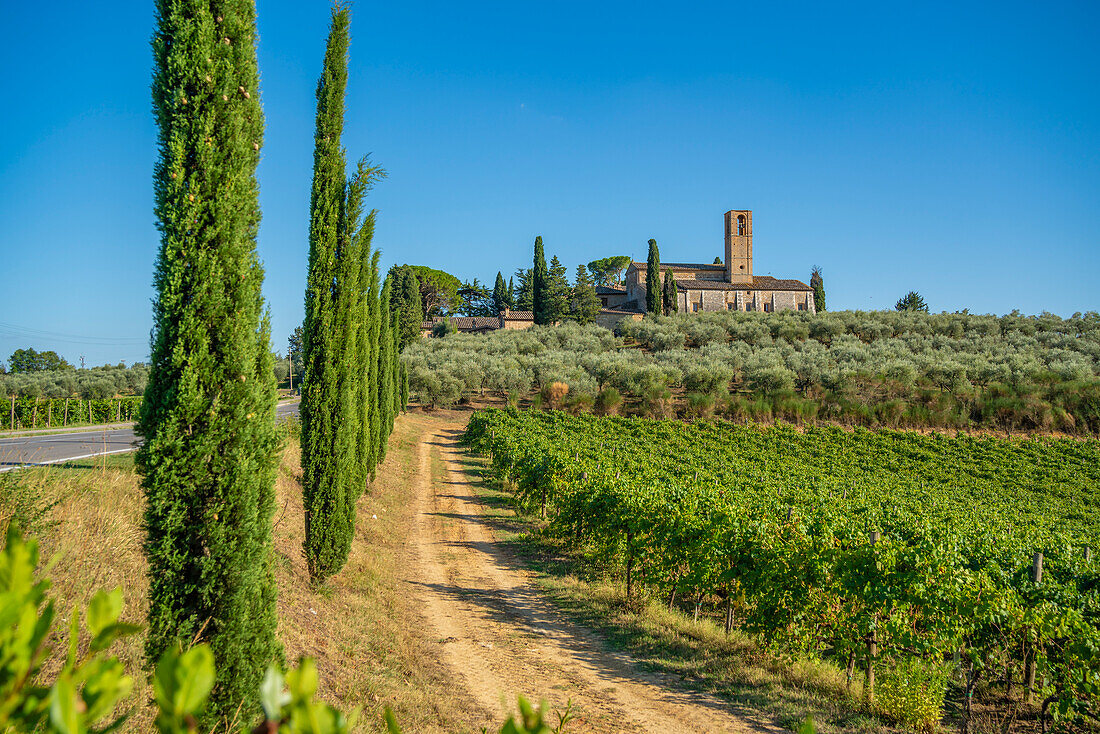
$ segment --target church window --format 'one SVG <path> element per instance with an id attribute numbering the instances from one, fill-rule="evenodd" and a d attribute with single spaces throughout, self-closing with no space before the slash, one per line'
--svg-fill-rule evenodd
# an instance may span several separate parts
<path id="1" fill-rule="evenodd" d="M 693 312 L 697 312 L 700 310 L 700 306 L 701 304 L 695 301 L 692 305 Z"/>
<path id="2" fill-rule="evenodd" d="M 738 236 L 744 236 L 746 233 L 746 219 L 744 215 L 738 215 L 737 222 L 737 232 Z"/>
<path id="3" fill-rule="evenodd" d="M 769 303 L 764 303 L 764 309 L 762 309 L 766 312 L 771 312 L 772 310 L 772 305 Z"/>

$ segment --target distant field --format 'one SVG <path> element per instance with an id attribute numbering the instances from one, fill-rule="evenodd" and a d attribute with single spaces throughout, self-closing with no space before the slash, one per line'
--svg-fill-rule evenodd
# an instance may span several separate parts
<path id="1" fill-rule="evenodd" d="M 1100 543 L 1100 444 L 1097 440 L 996 438 L 830 428 L 759 427 L 720 422 L 687 423 L 488 409 L 474 414 L 466 436 L 475 448 L 492 457 L 492 469 L 532 511 L 547 513 L 551 527 L 640 593 L 724 600 L 731 624 L 756 633 L 777 649 L 828 657 L 853 670 L 865 669 L 870 657 L 880 676 L 915 666 L 932 677 L 942 670 L 972 681 L 1012 678 L 1018 687 L 1034 650 L 1048 694 L 1071 710 L 1098 704 L 1091 682 L 1100 675 L 1100 566 L 1094 554 Z M 1031 580 L 1036 553 L 1043 553 L 1041 583 Z M 869 634 L 874 634 L 877 653 L 868 653 Z"/>

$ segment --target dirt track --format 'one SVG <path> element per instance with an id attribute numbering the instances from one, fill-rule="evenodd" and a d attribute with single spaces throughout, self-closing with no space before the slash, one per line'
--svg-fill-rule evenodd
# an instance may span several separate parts
<path id="1" fill-rule="evenodd" d="M 476 704 L 492 715 L 514 710 L 517 694 L 548 699 L 554 711 L 562 711 L 571 699 L 576 718 L 565 728 L 569 732 L 778 732 L 782 729 L 734 712 L 731 705 L 709 696 L 668 687 L 660 676 L 640 672 L 627 655 L 607 649 L 596 635 L 569 622 L 541 595 L 528 574 L 498 546 L 482 515 L 482 504 L 458 461 L 460 424 L 409 415 L 409 420 L 423 421 L 424 431 L 417 449 L 419 466 L 415 480 L 416 516 L 410 541 L 410 560 L 406 580 L 420 597 L 428 628 L 424 634 L 440 644 L 441 656 Z M 433 480 L 433 458 L 438 476 Z"/>

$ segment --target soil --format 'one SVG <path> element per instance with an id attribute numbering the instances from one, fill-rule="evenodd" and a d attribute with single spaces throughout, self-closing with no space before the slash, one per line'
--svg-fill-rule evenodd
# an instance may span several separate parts
<path id="1" fill-rule="evenodd" d="M 439 657 L 478 708 L 503 715 L 516 710 L 516 695 L 548 700 L 551 711 L 561 713 L 571 704 L 573 717 L 563 730 L 570 734 L 584 732 L 781 732 L 780 728 L 725 701 L 697 692 L 677 688 L 669 677 L 642 671 L 627 654 L 610 649 L 595 633 L 570 622 L 539 591 L 530 572 L 497 541 L 484 513 L 485 506 L 459 463 L 461 423 L 410 412 L 404 420 L 424 423 L 417 452 L 418 468 L 415 477 L 415 518 L 408 543 L 409 557 L 404 581 L 419 599 L 428 630 L 423 633 L 439 647 Z"/>

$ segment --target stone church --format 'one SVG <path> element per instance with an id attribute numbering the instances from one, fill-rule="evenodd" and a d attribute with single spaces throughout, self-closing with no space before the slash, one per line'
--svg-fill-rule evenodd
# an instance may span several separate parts
<path id="1" fill-rule="evenodd" d="M 677 286 L 678 305 L 680 313 L 727 310 L 773 312 L 782 310 L 815 311 L 812 288 L 799 280 L 757 275 L 753 274 L 752 210 L 732 210 L 725 213 L 725 263 L 706 264 L 660 263 L 662 284 L 666 271 L 673 271 Z M 606 311 L 644 312 L 646 304 L 646 262 L 632 262 L 625 272 L 625 289 L 602 289 L 600 295 Z"/>

